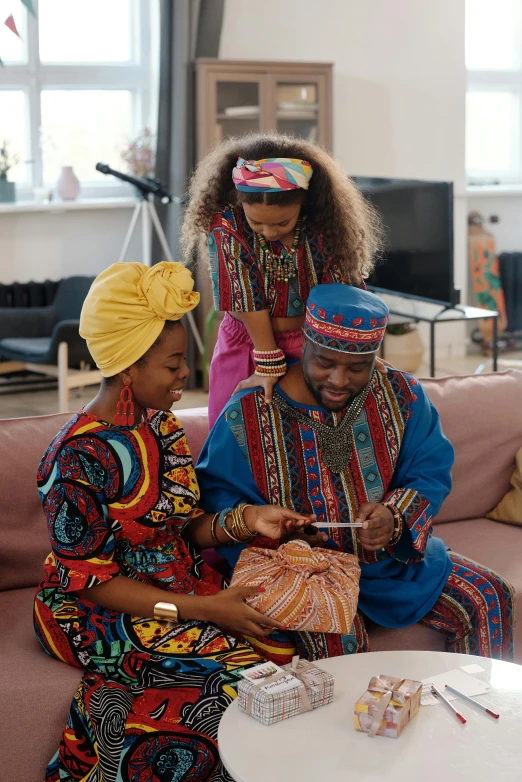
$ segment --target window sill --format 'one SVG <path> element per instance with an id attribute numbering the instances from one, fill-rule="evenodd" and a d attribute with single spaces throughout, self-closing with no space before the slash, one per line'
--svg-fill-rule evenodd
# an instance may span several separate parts
<path id="1" fill-rule="evenodd" d="M 469 197 L 508 197 L 513 196 L 518 197 L 522 196 L 522 184 L 517 184 L 510 185 L 506 184 L 502 185 L 478 185 L 468 186 L 466 190 L 466 195 Z"/>
<path id="2" fill-rule="evenodd" d="M 46 212 L 63 213 L 68 211 L 87 210 L 124 209 L 132 209 L 136 204 L 138 199 L 126 197 L 114 198 L 104 198 L 80 199 L 73 201 L 55 201 L 47 203 L 32 201 L 19 201 L 12 203 L 0 203 L 0 215 L 5 214 L 15 214 L 37 212 Z"/>

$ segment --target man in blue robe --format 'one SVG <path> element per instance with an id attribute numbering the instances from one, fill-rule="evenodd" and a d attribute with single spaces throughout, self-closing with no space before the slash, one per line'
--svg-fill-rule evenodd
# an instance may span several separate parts
<path id="1" fill-rule="evenodd" d="M 312 659 L 368 649 L 365 618 L 385 627 L 403 627 L 420 621 L 445 634 L 447 650 L 511 660 L 513 656 L 513 588 L 496 573 L 454 552 L 448 552 L 442 540 L 432 535 L 432 523 L 451 487 L 453 448 L 442 432 L 439 417 L 418 381 L 410 374 L 391 368 L 376 368 L 376 356 L 385 331 L 389 311 L 382 300 L 370 292 L 333 282 L 313 288 L 307 303 L 302 361 L 293 364 L 275 386 L 273 402 L 268 406 L 261 389 L 247 389 L 234 395 L 211 431 L 199 459 L 197 473 L 204 509 L 213 512 L 242 503 L 279 503 L 304 513 L 315 513 L 317 524 L 363 523 L 361 528 L 330 527 L 326 543 L 321 532 L 309 537 L 312 544 L 328 545 L 356 555 L 361 565 L 359 609 L 350 637 L 313 633 L 294 634 L 299 653 Z M 238 545 L 219 550 L 233 568 L 242 547 Z M 258 539 L 252 545 L 266 544 Z"/>

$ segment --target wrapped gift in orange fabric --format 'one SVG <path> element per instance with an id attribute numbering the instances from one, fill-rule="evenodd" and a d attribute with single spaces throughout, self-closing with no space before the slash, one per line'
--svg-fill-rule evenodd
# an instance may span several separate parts
<path id="1" fill-rule="evenodd" d="M 234 570 L 231 586 L 244 586 L 263 587 L 265 591 L 247 598 L 248 604 L 258 611 L 280 622 L 286 630 L 347 634 L 350 630 L 357 608 L 359 589 L 360 568 L 354 555 L 318 548 L 311 548 L 305 541 L 293 540 L 274 550 L 251 547 L 242 552 Z"/>

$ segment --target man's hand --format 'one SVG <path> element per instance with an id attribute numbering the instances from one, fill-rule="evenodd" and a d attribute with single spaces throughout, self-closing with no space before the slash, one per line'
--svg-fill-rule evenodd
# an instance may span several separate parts
<path id="1" fill-rule="evenodd" d="M 376 551 L 386 547 L 394 533 L 394 518 L 392 513 L 389 508 L 381 504 L 373 503 L 365 503 L 359 508 L 355 522 L 363 522 L 363 527 L 357 529 L 358 538 L 362 548 L 368 551 Z"/>

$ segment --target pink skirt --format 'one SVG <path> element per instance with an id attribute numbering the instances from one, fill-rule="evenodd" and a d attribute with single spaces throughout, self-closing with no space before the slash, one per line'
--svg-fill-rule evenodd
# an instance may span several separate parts
<path id="1" fill-rule="evenodd" d="M 255 368 L 252 352 L 254 346 L 246 328 L 239 320 L 226 313 L 219 329 L 217 341 L 210 368 L 208 413 L 209 417 L 209 427 L 211 428 L 228 402 L 238 384 L 252 375 Z M 302 330 L 279 332 L 274 334 L 276 345 L 283 350 L 288 359 L 301 359 L 302 353 Z"/>

